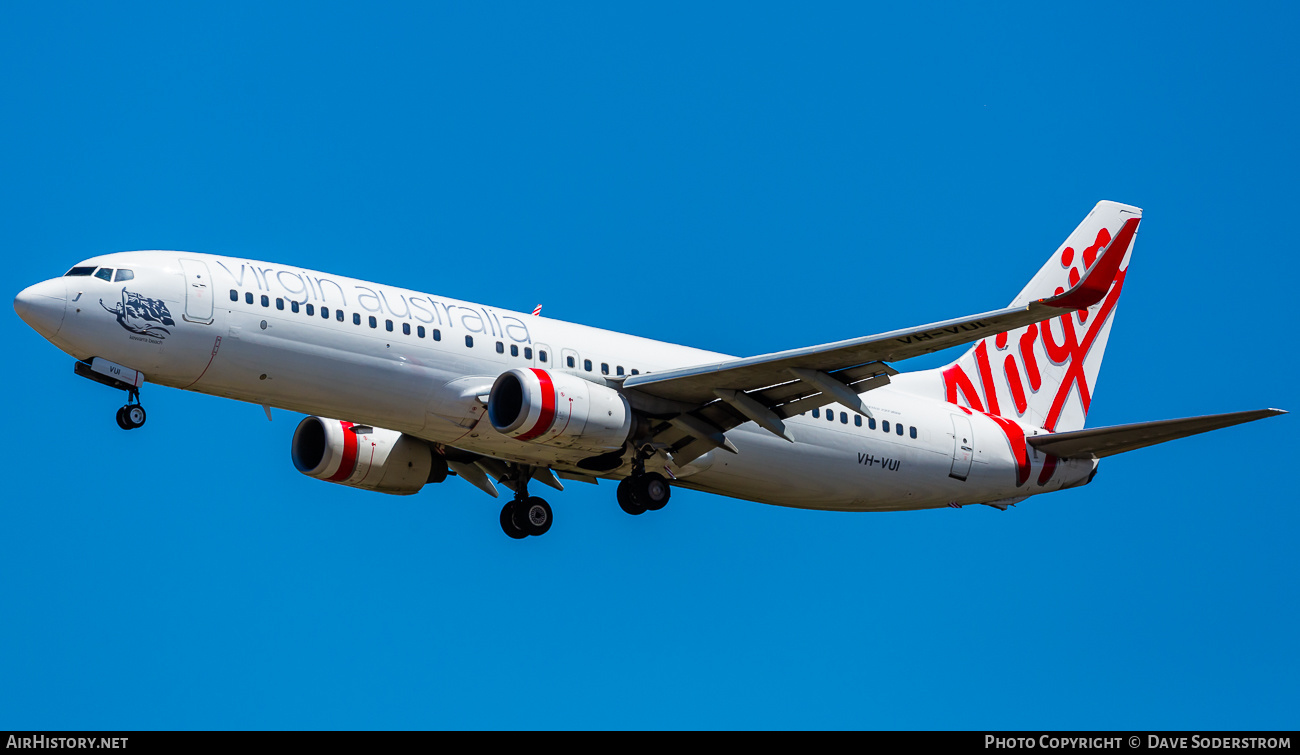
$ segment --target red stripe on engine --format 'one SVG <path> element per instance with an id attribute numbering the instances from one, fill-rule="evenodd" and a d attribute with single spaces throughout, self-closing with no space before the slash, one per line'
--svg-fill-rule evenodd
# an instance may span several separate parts
<path id="1" fill-rule="evenodd" d="M 545 370 L 530 368 L 540 382 L 542 405 L 538 421 L 532 428 L 516 438 L 523 441 L 531 440 L 543 434 L 549 430 L 555 419 L 556 399 L 554 385 L 549 375 Z"/>
<path id="2" fill-rule="evenodd" d="M 341 421 L 340 425 L 343 430 L 344 440 L 344 447 L 342 459 L 336 473 L 326 480 L 339 482 L 348 479 L 356 469 L 358 443 L 356 435 L 351 429 L 354 423 Z"/>

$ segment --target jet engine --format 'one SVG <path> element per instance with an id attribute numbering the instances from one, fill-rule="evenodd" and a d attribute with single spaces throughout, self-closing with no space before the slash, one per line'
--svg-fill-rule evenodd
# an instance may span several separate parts
<path id="1" fill-rule="evenodd" d="M 430 446 L 423 441 L 400 432 L 312 416 L 301 421 L 292 437 L 291 454 L 294 465 L 300 472 L 311 477 L 348 486 L 397 495 L 410 495 L 418 492 L 426 482 L 438 480 L 432 472 L 445 471 L 445 463 L 439 456 L 436 460 Z"/>
<path id="2" fill-rule="evenodd" d="M 628 401 L 617 391 L 570 374 L 534 368 L 516 368 L 501 374 L 494 383 L 488 399 L 488 414 L 491 425 L 499 432 L 511 438 L 558 447 L 598 451 L 620 450 L 633 431 L 634 416 Z"/>

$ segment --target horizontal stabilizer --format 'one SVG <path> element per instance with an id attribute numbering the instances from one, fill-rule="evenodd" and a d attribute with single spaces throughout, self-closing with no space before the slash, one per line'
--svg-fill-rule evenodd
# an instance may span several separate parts
<path id="1" fill-rule="evenodd" d="M 1278 409 L 1259 410 L 1138 423 L 1029 437 L 1027 442 L 1039 451 L 1063 458 L 1101 458 L 1185 437 L 1285 413 Z"/>

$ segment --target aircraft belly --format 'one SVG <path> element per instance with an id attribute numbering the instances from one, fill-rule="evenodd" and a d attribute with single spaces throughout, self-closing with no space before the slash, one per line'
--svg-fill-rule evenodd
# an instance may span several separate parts
<path id="1" fill-rule="evenodd" d="M 945 504 L 951 492 L 947 475 L 950 457 L 918 444 L 826 428 L 804 422 L 794 427 L 798 442 L 792 445 L 763 431 L 730 433 L 740 454 L 715 454 L 711 466 L 690 478 L 690 486 L 721 494 L 769 504 L 800 508 L 855 511 L 924 508 Z"/>

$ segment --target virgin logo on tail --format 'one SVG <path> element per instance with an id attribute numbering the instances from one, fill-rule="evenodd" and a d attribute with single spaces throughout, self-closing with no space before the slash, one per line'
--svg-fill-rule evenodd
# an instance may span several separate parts
<path id="1" fill-rule="evenodd" d="M 956 404 L 962 399 L 975 410 L 994 415 L 1003 415 L 1003 404 L 999 399 L 999 379 L 1003 381 L 1001 392 L 1010 398 L 1018 417 L 1024 417 L 1044 383 L 1044 372 L 1052 373 L 1055 392 L 1042 424 L 1047 430 L 1055 430 L 1071 390 L 1077 388 L 1084 415 L 1090 407 L 1091 392 L 1085 368 L 1088 355 L 1104 328 L 1121 294 L 1127 267 L 1119 271 L 1106 297 L 1091 310 L 1079 310 L 1043 323 L 980 341 L 972 351 L 981 390 L 977 391 L 963 359 L 942 370 L 947 401 Z M 1098 231 L 1094 242 L 1078 256 L 1085 272 L 1096 261 L 1097 255 L 1111 240 L 1111 233 L 1104 227 Z M 1061 268 L 1068 271 L 1069 287 L 1077 284 L 1082 274 L 1076 263 L 1076 249 L 1066 246 L 1060 254 Z M 991 342 L 995 353 L 993 359 L 1000 360 L 1000 375 L 996 375 L 989 355 Z M 1049 365 L 1040 365 L 1036 345 L 1040 340 Z M 1015 350 L 1010 348 L 1012 334 L 1018 334 Z M 1068 287 L 1058 286 L 1054 294 L 1059 295 Z"/>
<path id="2" fill-rule="evenodd" d="M 1106 328 L 1120 296 L 1127 271 L 1127 266 L 1119 270 L 1104 299 L 1089 309 L 1081 309 L 1044 322 L 982 340 L 962 358 L 942 370 L 946 401 L 972 409 L 992 418 L 1005 435 L 1017 464 L 1017 487 L 1026 483 L 1031 475 L 1023 429 L 1009 418 L 1022 419 L 1055 432 L 1072 391 L 1077 391 L 1083 418 L 1090 408 L 1092 393 L 1089 375 L 1098 373 Z M 1058 296 L 1076 285 L 1113 238 L 1105 227 L 1099 229 L 1092 244 L 1078 254 L 1073 246 L 1063 247 L 1058 258 L 1062 275 L 1069 284 L 1056 287 L 1054 294 Z M 1048 457 L 1037 483 L 1044 486 L 1055 469 L 1057 459 Z M 1088 361 L 1094 346 L 1099 346 L 1090 371 Z"/>

